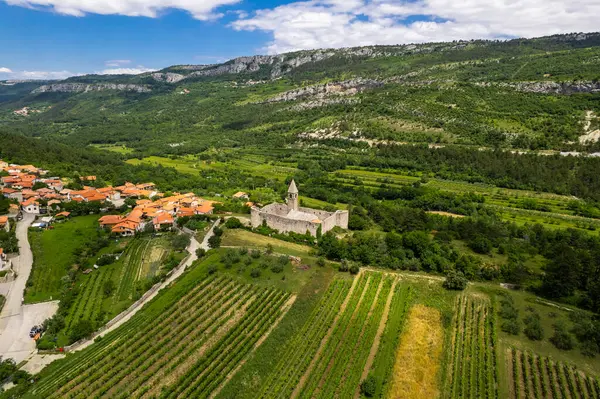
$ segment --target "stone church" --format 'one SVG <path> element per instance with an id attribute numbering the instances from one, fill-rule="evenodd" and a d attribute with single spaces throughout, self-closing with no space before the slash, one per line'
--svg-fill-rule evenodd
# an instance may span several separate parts
<path id="1" fill-rule="evenodd" d="M 301 234 L 305 234 L 307 231 L 315 237 L 320 228 L 322 235 L 336 226 L 346 229 L 348 228 L 349 215 L 348 211 L 342 211 L 330 212 L 308 208 L 299 207 L 298 189 L 293 179 L 288 189 L 287 204 L 274 203 L 261 208 L 254 206 L 251 210 L 251 221 L 254 228 L 261 226 L 265 222 L 270 228 L 275 229 L 282 233 L 293 232 Z"/>

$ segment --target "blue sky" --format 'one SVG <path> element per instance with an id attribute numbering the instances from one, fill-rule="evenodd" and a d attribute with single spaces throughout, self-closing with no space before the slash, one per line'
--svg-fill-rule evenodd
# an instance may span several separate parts
<path id="1" fill-rule="evenodd" d="M 139 72 L 179 64 L 218 63 L 237 56 L 291 51 L 301 49 L 379 44 L 390 44 L 482 38 L 530 37 L 569 32 L 598 30 L 596 16 L 600 14 L 600 2 L 596 0 L 494 0 L 198 0 L 0 0 L 0 79 L 39 78 L 61 78 L 75 74 L 94 73 Z"/>

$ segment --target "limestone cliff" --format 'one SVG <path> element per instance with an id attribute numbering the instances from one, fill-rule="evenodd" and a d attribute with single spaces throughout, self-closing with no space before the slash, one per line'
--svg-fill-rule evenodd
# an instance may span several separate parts
<path id="1" fill-rule="evenodd" d="M 71 83 L 55 83 L 57 84 L 44 85 L 32 91 L 32 94 L 47 93 L 56 93 L 60 92 L 71 93 L 81 93 L 99 91 L 106 91 L 110 90 L 121 91 L 126 91 L 142 93 L 152 92 L 150 88 L 144 85 L 128 84 L 105 83 L 99 84 Z"/>
<path id="2" fill-rule="evenodd" d="M 298 99 L 311 98 L 321 99 L 336 96 L 351 96 L 368 89 L 371 89 L 383 86 L 383 82 L 370 79 L 357 78 L 351 80 L 336 82 L 330 82 L 325 84 L 315 85 L 305 87 L 288 91 L 267 99 L 264 103 L 293 101 Z"/>

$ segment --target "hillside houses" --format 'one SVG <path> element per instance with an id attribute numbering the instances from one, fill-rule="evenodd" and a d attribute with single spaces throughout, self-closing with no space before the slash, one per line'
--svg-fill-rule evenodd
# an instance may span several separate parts
<path id="1" fill-rule="evenodd" d="M 192 193 L 178 194 L 164 198 L 160 198 L 154 201 L 146 199 L 141 199 L 136 201 L 136 205 L 130 213 L 126 216 L 116 215 L 107 215 L 100 218 L 99 223 L 102 228 L 110 228 L 112 233 L 123 236 L 131 236 L 138 232 L 144 231 L 150 225 L 157 231 L 169 230 L 174 226 L 176 218 L 189 216 L 213 214 L 215 202 L 203 199 Z"/>
<path id="2" fill-rule="evenodd" d="M 46 207 L 41 204 L 49 206 L 58 205 L 65 202 L 110 202 L 117 206 L 121 206 L 123 198 L 150 198 L 163 195 L 155 189 L 154 183 L 133 184 L 128 182 L 118 187 L 106 187 L 100 188 L 85 186 L 80 190 L 73 190 L 65 188 L 65 180 L 58 177 L 45 177 L 48 172 L 31 165 L 22 165 L 10 164 L 0 160 L 0 169 L 9 175 L 3 176 L 0 181 L 1 193 L 4 197 L 18 201 L 23 212 L 37 214 L 45 212 Z M 79 178 L 83 182 L 88 182 L 92 183 L 97 181 L 96 176 L 87 176 Z"/>

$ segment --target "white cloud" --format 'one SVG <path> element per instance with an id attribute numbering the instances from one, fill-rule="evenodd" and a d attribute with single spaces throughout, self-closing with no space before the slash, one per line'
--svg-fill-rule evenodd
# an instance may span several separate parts
<path id="1" fill-rule="evenodd" d="M 109 75 L 117 75 L 122 74 L 135 75 L 150 72 L 156 71 L 156 69 L 148 68 L 141 66 L 134 68 L 116 68 L 106 69 L 96 73 L 98 74 Z"/>
<path id="2" fill-rule="evenodd" d="M 112 14 L 130 16 L 141 16 L 155 18 L 162 12 L 169 9 L 179 9 L 189 12 L 194 18 L 202 20 L 209 20 L 220 16 L 221 14 L 215 13 L 216 8 L 226 5 L 231 5 L 237 3 L 242 0 L 0 0 L 12 5 L 40 9 L 49 9 L 58 13 L 75 16 L 83 16 L 89 13 L 96 14 L 108 15 Z"/>
<path id="3" fill-rule="evenodd" d="M 119 67 L 130 64 L 133 61 L 129 60 L 107 60 L 109 61 L 105 61 L 105 66 L 110 67 Z"/>
<path id="4" fill-rule="evenodd" d="M 68 71 L 29 71 L 25 70 L 19 71 L 13 71 L 7 68 L 0 68 L 0 74 L 4 74 L 6 79 L 17 80 L 60 80 L 65 79 L 69 77 L 76 76 L 82 74 L 75 73 Z"/>
<path id="5" fill-rule="evenodd" d="M 356 46 L 378 44 L 395 44 L 480 38 L 487 39 L 514 37 L 533 37 L 560 33 L 597 31 L 598 27 L 597 17 L 600 13 L 600 1 L 596 0 L 400 0 L 311 0 L 291 3 L 270 9 L 257 10 L 250 17 L 237 19 L 231 25 L 235 30 L 264 31 L 273 34 L 273 40 L 265 47 L 268 53 L 278 53 L 302 49 Z"/>

